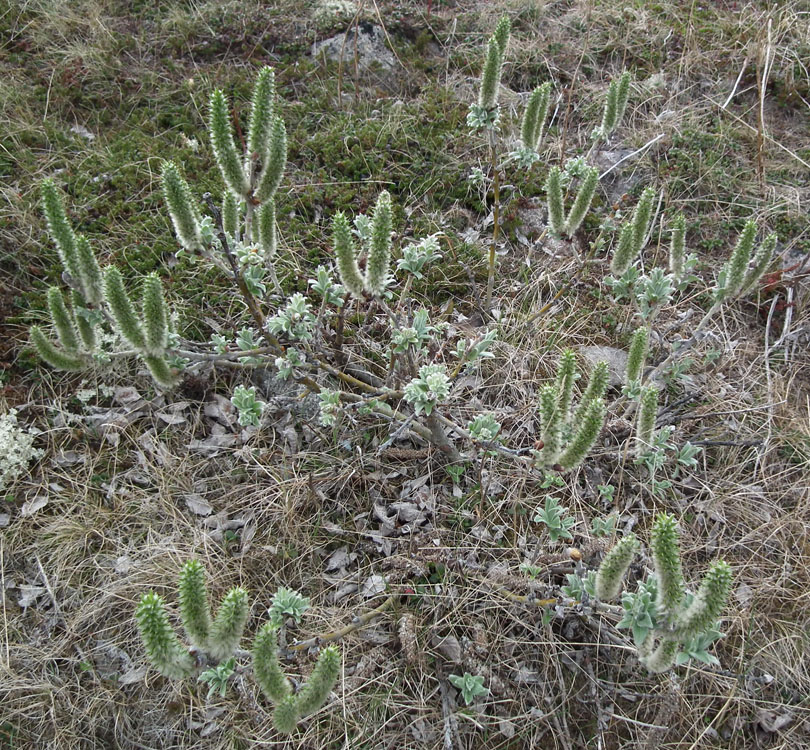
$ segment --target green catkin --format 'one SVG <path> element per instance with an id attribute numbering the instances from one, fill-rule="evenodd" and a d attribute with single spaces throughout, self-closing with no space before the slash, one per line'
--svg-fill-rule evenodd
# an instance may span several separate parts
<path id="1" fill-rule="evenodd" d="M 104 275 L 104 294 L 119 333 L 135 348 L 142 352 L 146 347 L 146 340 L 140 322 L 124 286 L 123 279 L 119 270 L 112 265 L 106 269 Z"/>
<path id="2" fill-rule="evenodd" d="M 296 696 L 296 706 L 300 716 L 305 716 L 315 712 L 325 703 L 340 674 L 340 653 L 336 646 L 328 646 L 321 651 L 313 671 L 300 691 Z"/>
<path id="3" fill-rule="evenodd" d="M 332 222 L 333 240 L 338 271 L 343 286 L 356 298 L 363 298 L 364 284 L 357 262 L 357 253 L 348 220 L 342 212 L 338 212 L 334 217 Z"/>
<path id="4" fill-rule="evenodd" d="M 239 198 L 247 196 L 250 188 L 233 138 L 229 114 L 229 109 L 223 92 L 218 89 L 212 93 L 210 101 L 209 135 L 216 162 L 220 170 L 226 186 Z"/>
<path id="5" fill-rule="evenodd" d="M 636 428 L 636 455 L 641 455 L 650 449 L 652 445 L 657 414 L 659 392 L 655 386 L 648 386 L 643 388 L 640 395 Z"/>
<path id="6" fill-rule="evenodd" d="M 644 367 L 648 351 L 649 337 L 649 328 L 642 326 L 635 330 L 632 337 L 628 355 L 625 377 L 625 385 L 629 385 L 634 382 L 641 382 Z"/>
<path id="7" fill-rule="evenodd" d="M 497 43 L 502 57 L 504 57 L 511 33 L 511 22 L 508 16 L 502 16 L 499 21 L 493 34 L 493 37 Z"/>
<path id="8" fill-rule="evenodd" d="M 723 268 L 723 274 L 725 278 L 725 283 L 722 289 L 718 289 L 721 295 L 717 300 L 726 299 L 732 300 L 740 293 L 746 280 L 746 276 L 757 229 L 756 224 L 753 220 L 749 220 L 746 224 L 729 259 Z"/>
<path id="9" fill-rule="evenodd" d="M 542 429 L 541 438 L 543 443 L 542 458 L 545 465 L 549 466 L 554 464 L 561 448 L 561 421 L 558 407 L 559 395 L 556 387 L 547 384 L 541 388 L 539 400 Z"/>
<path id="10" fill-rule="evenodd" d="M 630 89 L 631 75 L 629 71 L 624 71 L 619 80 L 617 95 L 617 102 L 616 121 L 614 127 L 617 127 L 624 115 L 629 97 Z"/>
<path id="11" fill-rule="evenodd" d="M 49 178 L 44 180 L 41 186 L 41 202 L 51 236 L 55 243 L 63 266 L 76 286 L 81 288 L 81 275 L 77 249 L 77 239 L 69 222 L 56 186 L 53 180 Z"/>
<path id="12" fill-rule="evenodd" d="M 206 650 L 211 626 L 211 618 L 205 579 L 205 570 L 198 560 L 190 560 L 182 566 L 178 584 L 178 592 L 180 613 L 185 631 L 190 641 L 199 649 Z"/>
<path id="13" fill-rule="evenodd" d="M 681 640 L 686 640 L 706 631 L 713 626 L 726 604 L 730 592 L 732 581 L 732 574 L 730 566 L 722 560 L 717 560 L 711 566 L 707 572 L 699 589 L 688 608 L 678 618 L 676 625 L 676 631 Z"/>
<path id="14" fill-rule="evenodd" d="M 569 349 L 564 351 L 561 359 L 558 368 L 555 386 L 557 394 L 557 401 L 556 410 L 562 426 L 569 422 L 574 383 L 578 377 L 576 369 L 576 358 L 574 352 Z"/>
<path id="15" fill-rule="evenodd" d="M 158 276 L 154 273 L 150 273 L 143 279 L 142 294 L 142 318 L 146 353 L 156 357 L 162 355 L 168 345 L 169 329 L 169 317 L 168 308 L 164 298 L 162 285 Z"/>
<path id="16" fill-rule="evenodd" d="M 62 293 L 58 287 L 53 286 L 48 289 L 47 296 L 47 302 L 50 315 L 60 343 L 66 352 L 73 354 L 79 350 L 79 338 L 73 315 L 66 305 Z"/>
<path id="17" fill-rule="evenodd" d="M 226 236 L 230 237 L 238 241 L 240 239 L 239 226 L 239 200 L 231 191 L 226 190 L 223 196 L 222 205 L 222 228 Z"/>
<path id="18" fill-rule="evenodd" d="M 161 181 L 165 202 L 179 242 L 184 249 L 193 251 L 202 247 L 202 238 L 200 230 L 200 214 L 199 209 L 188 185 L 173 162 L 167 161 L 162 164 Z"/>
<path id="19" fill-rule="evenodd" d="M 754 256 L 753 264 L 746 274 L 739 296 L 747 295 L 762 277 L 771 261 L 777 242 L 777 235 L 774 233 L 770 233 L 760 246 Z"/>
<path id="20" fill-rule="evenodd" d="M 554 166 L 549 171 L 545 187 L 547 195 L 549 222 L 551 228 L 555 235 L 559 236 L 563 234 L 565 226 L 563 199 L 561 184 L 561 173 L 559 167 Z"/>
<path id="21" fill-rule="evenodd" d="M 488 41 L 487 53 L 482 74 L 479 95 L 479 106 L 487 110 L 493 110 L 497 105 L 497 100 L 499 91 L 503 58 L 498 42 L 494 36 Z"/>
<path id="22" fill-rule="evenodd" d="M 76 247 L 79 272 L 82 291 L 85 302 L 94 305 L 99 305 L 103 298 L 103 286 L 101 269 L 94 253 L 87 238 L 79 234 L 76 238 Z"/>
<path id="23" fill-rule="evenodd" d="M 587 169 L 565 223 L 565 227 L 564 232 L 571 237 L 577 230 L 583 221 L 589 209 L 599 182 L 599 172 L 594 166 Z"/>
<path id="24" fill-rule="evenodd" d="M 279 733 L 286 734 L 291 734 L 295 729 L 300 717 L 297 706 L 296 697 L 291 695 L 281 700 L 276 706 L 273 713 L 273 723 L 275 728 Z"/>
<path id="25" fill-rule="evenodd" d="M 178 382 L 178 377 L 173 371 L 166 359 L 162 356 L 153 356 L 145 355 L 143 359 L 149 370 L 152 377 L 157 384 L 165 388 L 173 388 Z"/>
<path id="26" fill-rule="evenodd" d="M 274 703 L 278 703 L 284 700 L 291 692 L 290 684 L 283 672 L 278 658 L 277 627 L 270 623 L 266 623 L 257 634 L 253 645 L 252 656 L 254 675 L 262 691 L 267 698 Z"/>
<path id="27" fill-rule="evenodd" d="M 638 549 L 638 540 L 631 531 L 619 541 L 606 555 L 599 567 L 596 578 L 596 597 L 603 601 L 614 599 L 620 592 L 624 575 L 632 562 Z"/>
<path id="28" fill-rule="evenodd" d="M 642 660 L 644 664 L 650 672 L 658 674 L 666 671 L 672 667 L 678 652 L 680 648 L 680 644 L 676 641 L 666 640 L 662 640 L 654 651 L 648 656 Z"/>
<path id="29" fill-rule="evenodd" d="M 684 582 L 682 571 L 677 523 L 674 517 L 665 513 L 657 515 L 652 527 L 650 549 L 658 584 L 658 599 L 660 612 L 667 624 L 673 624 L 679 612 L 685 595 Z"/>
<path id="30" fill-rule="evenodd" d="M 686 221 L 683 214 L 679 214 L 674 220 L 672 229 L 669 260 L 669 268 L 675 283 L 682 281 L 685 257 L 685 247 Z"/>
<path id="31" fill-rule="evenodd" d="M 149 661 L 164 675 L 171 678 L 182 679 L 190 674 L 194 665 L 193 659 L 177 638 L 169 623 L 162 598 L 153 592 L 149 592 L 142 597 L 136 610 L 135 619 L 146 650 Z"/>
<path id="32" fill-rule="evenodd" d="M 391 197 L 387 191 L 383 191 L 378 198 L 373 212 L 370 243 L 367 262 L 365 285 L 367 291 L 373 296 L 377 297 L 382 296 L 388 282 L 392 240 L 391 241 L 392 223 L 393 219 Z"/>
<path id="33" fill-rule="evenodd" d="M 71 290 L 71 297 L 74 313 L 74 319 L 84 350 L 88 352 L 92 352 L 96 346 L 95 324 L 90 322 L 88 318 L 84 313 L 89 313 L 84 306 L 84 301 L 81 294 L 75 290 Z"/>
<path id="34" fill-rule="evenodd" d="M 644 246 L 647 235 L 649 231 L 655 199 L 655 190 L 649 187 L 644 190 L 640 199 L 633 213 L 631 221 L 633 228 L 633 258 L 637 257 L 641 252 Z"/>
<path id="35" fill-rule="evenodd" d="M 551 82 L 549 81 L 534 89 L 529 97 L 523 117 L 521 127 L 521 139 L 524 147 L 535 151 L 539 150 L 550 103 Z"/>
<path id="36" fill-rule="evenodd" d="M 214 659 L 223 660 L 231 657 L 239 644 L 249 612 L 249 600 L 247 592 L 243 588 L 237 587 L 232 589 L 227 593 L 220 606 L 211 628 L 208 643 L 208 652 Z"/>
<path id="37" fill-rule="evenodd" d="M 603 138 L 607 138 L 617 127 L 623 116 L 629 95 L 630 73 L 626 70 L 620 77 L 611 80 L 606 97 L 601 125 L 599 132 Z"/>
<path id="38" fill-rule="evenodd" d="M 272 198 L 259 207 L 257 214 L 257 224 L 259 245 L 262 253 L 266 261 L 271 261 L 275 258 L 277 250 L 277 236 L 275 199 Z"/>
<path id="39" fill-rule="evenodd" d="M 578 424 L 573 425 L 575 431 L 569 445 L 559 458 L 558 463 L 566 470 L 572 469 L 579 465 L 585 458 L 596 440 L 604 424 L 606 413 L 606 408 L 603 399 L 597 398 L 586 403 L 583 408 L 582 416 Z"/>
<path id="40" fill-rule="evenodd" d="M 617 277 L 623 276 L 635 258 L 634 245 L 634 232 L 632 222 L 625 222 L 621 227 L 619 233 L 619 238 L 614 250 L 610 268 L 612 274 Z"/>
<path id="41" fill-rule="evenodd" d="M 273 120 L 270 136 L 269 148 L 266 157 L 255 193 L 256 200 L 263 203 L 271 199 L 276 192 L 281 182 L 286 166 L 288 147 L 286 128 L 281 117 L 276 116 Z"/>
<path id="42" fill-rule="evenodd" d="M 275 80 L 273 67 L 265 66 L 260 71 L 255 82 L 253 91 L 247 141 L 247 159 L 249 160 L 255 157 L 263 159 L 269 150 L 270 138 L 275 110 Z M 250 169 L 248 164 L 245 169 Z"/>
<path id="43" fill-rule="evenodd" d="M 40 358 L 52 367 L 58 370 L 71 371 L 82 371 L 87 365 L 86 360 L 81 356 L 69 353 L 55 346 L 53 342 L 46 336 L 38 326 L 32 326 L 29 333 L 31 342 Z"/>
<path id="44" fill-rule="evenodd" d="M 587 404 L 597 398 L 602 398 L 605 394 L 610 381 L 610 369 L 607 361 L 600 361 L 593 367 L 587 387 L 581 397 L 580 402 L 575 412 L 573 422 L 575 424 L 579 424 L 584 414 Z"/>

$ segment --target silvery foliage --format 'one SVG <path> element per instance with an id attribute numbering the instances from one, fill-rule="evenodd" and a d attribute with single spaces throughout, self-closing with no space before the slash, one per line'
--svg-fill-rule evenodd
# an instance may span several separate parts
<path id="1" fill-rule="evenodd" d="M 33 447 L 34 435 L 18 426 L 16 409 L 11 409 L 0 417 L 0 491 L 7 489 L 26 469 L 31 460 L 38 458 L 42 455 L 42 450 Z"/>

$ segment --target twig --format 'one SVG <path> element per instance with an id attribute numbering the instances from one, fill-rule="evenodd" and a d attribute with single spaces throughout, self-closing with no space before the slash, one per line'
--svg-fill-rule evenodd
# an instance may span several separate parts
<path id="1" fill-rule="evenodd" d="M 376 608 L 368 612 L 354 618 L 351 624 L 337 630 L 317 635 L 302 641 L 297 641 L 287 647 L 292 651 L 302 651 L 313 647 L 343 639 L 345 637 L 369 624 L 374 619 L 382 614 L 392 607 L 399 594 L 392 594 L 381 604 Z"/>

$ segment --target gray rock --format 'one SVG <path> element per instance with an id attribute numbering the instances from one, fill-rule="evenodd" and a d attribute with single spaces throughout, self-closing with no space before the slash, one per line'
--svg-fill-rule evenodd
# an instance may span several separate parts
<path id="1" fill-rule="evenodd" d="M 623 386 L 628 356 L 628 352 L 613 347 L 596 345 L 594 346 L 586 346 L 580 348 L 580 352 L 585 361 L 589 371 L 600 361 L 607 361 L 609 367 L 610 379 L 609 383 L 611 387 L 618 388 Z"/>

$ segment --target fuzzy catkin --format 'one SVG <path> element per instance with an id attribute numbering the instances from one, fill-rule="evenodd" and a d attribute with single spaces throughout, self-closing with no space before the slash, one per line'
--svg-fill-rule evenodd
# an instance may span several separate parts
<path id="1" fill-rule="evenodd" d="M 84 358 L 78 355 L 69 353 L 55 346 L 53 342 L 46 336 L 38 326 L 32 326 L 29 333 L 30 340 L 40 358 L 48 364 L 58 370 L 71 371 L 79 371 L 85 369 L 87 363 Z"/>
<path id="2" fill-rule="evenodd" d="M 635 535 L 631 532 L 626 535 L 607 553 L 598 570 L 596 578 L 596 594 L 599 599 L 604 601 L 615 598 L 621 590 L 622 580 L 638 549 L 638 541 Z"/>
<path id="3" fill-rule="evenodd" d="M 549 171 L 545 187 L 547 195 L 549 224 L 553 232 L 558 236 L 563 234 L 565 226 L 563 199 L 561 184 L 561 173 L 559 167 L 554 166 Z"/>
<path id="4" fill-rule="evenodd" d="M 300 715 L 305 716 L 318 710 L 327 699 L 338 678 L 340 671 L 340 653 L 334 645 L 323 648 L 318 658 L 315 668 L 300 691 L 296 696 L 296 705 Z"/>
<path id="5" fill-rule="evenodd" d="M 503 58 L 500 45 L 494 36 L 489 41 L 481 81 L 479 95 L 479 106 L 487 110 L 493 110 L 497 105 L 497 100 L 499 91 Z"/>
<path id="6" fill-rule="evenodd" d="M 104 294 L 119 333 L 136 349 L 143 351 L 146 346 L 146 340 L 140 322 L 124 286 L 122 275 L 116 267 L 112 266 L 107 268 L 104 274 Z"/>
<path id="7" fill-rule="evenodd" d="M 203 650 L 207 648 L 209 635 L 211 627 L 211 618 L 205 581 L 205 570 L 198 560 L 190 560 L 182 566 L 178 584 L 178 593 L 180 613 L 184 628 L 189 639 L 197 648 Z"/>
<path id="8" fill-rule="evenodd" d="M 756 224 L 753 220 L 749 220 L 741 233 L 728 261 L 724 266 L 725 275 L 724 298 L 733 299 L 740 293 L 746 280 L 746 276 L 757 229 Z"/>
<path id="9" fill-rule="evenodd" d="M 521 125 L 521 139 L 525 147 L 534 151 L 539 150 L 550 102 L 551 82 L 549 81 L 534 89 L 530 96 L 525 109 Z"/>
<path id="10" fill-rule="evenodd" d="M 610 269 L 612 274 L 617 277 L 623 276 L 635 258 L 634 247 L 634 232 L 632 222 L 625 222 L 620 228 L 618 241 L 613 252 Z"/>
<path id="11" fill-rule="evenodd" d="M 648 350 L 649 328 L 642 326 L 635 330 L 632 337 L 628 355 L 625 377 L 625 384 L 629 385 L 634 382 L 640 382 L 642 377 L 644 365 L 647 357 Z"/>
<path id="12" fill-rule="evenodd" d="M 142 597 L 136 611 L 135 619 L 150 662 L 164 675 L 171 678 L 181 679 L 189 675 L 193 668 L 193 659 L 177 638 L 169 623 L 162 598 L 153 592 L 149 592 Z"/>
<path id="13" fill-rule="evenodd" d="M 267 622 L 259 631 L 254 641 L 252 652 L 254 675 L 262 691 L 267 698 L 274 703 L 278 703 L 284 700 L 291 692 L 290 684 L 283 672 L 278 659 L 277 626 Z"/>
<path id="14" fill-rule="evenodd" d="M 648 656 L 642 660 L 644 664 L 650 672 L 658 674 L 667 671 L 673 664 L 681 645 L 676 641 L 666 640 L 662 640 L 654 651 Z"/>
<path id="15" fill-rule="evenodd" d="M 268 201 L 274 196 L 281 182 L 286 166 L 288 148 L 286 128 L 281 117 L 274 116 L 271 129 L 269 146 L 255 193 L 255 198 L 261 203 Z"/>
<path id="16" fill-rule="evenodd" d="M 581 398 L 573 419 L 574 424 L 580 423 L 585 411 L 587 404 L 598 398 L 603 398 L 609 384 L 610 378 L 610 369 L 607 361 L 600 361 L 593 367 L 588 384 Z"/>
<path id="17" fill-rule="evenodd" d="M 377 297 L 382 296 L 388 282 L 392 240 L 391 236 L 393 216 L 391 198 L 388 191 L 383 191 L 378 198 L 373 213 L 371 235 L 367 263 L 365 285 L 367 291 L 373 296 Z"/>
<path id="18" fill-rule="evenodd" d="M 90 304 L 96 305 L 100 304 L 103 298 L 103 287 L 102 274 L 99 264 L 87 238 L 82 235 L 76 235 L 76 252 L 82 293 L 85 301 Z"/>
<path id="19" fill-rule="evenodd" d="M 240 239 L 239 228 L 239 200 L 229 189 L 224 192 L 222 203 L 222 228 L 225 235 L 238 241 Z"/>
<path id="20" fill-rule="evenodd" d="M 273 197 L 260 206 L 257 215 L 258 243 L 266 262 L 272 261 L 275 257 L 277 250 L 277 236 L 275 199 Z"/>
<path id="21" fill-rule="evenodd" d="M 730 592 L 732 581 L 732 572 L 730 566 L 722 560 L 717 560 L 711 566 L 707 572 L 701 585 L 690 605 L 677 619 L 676 626 L 680 638 L 685 640 L 705 631 L 713 625 L 725 607 Z"/>
<path id="22" fill-rule="evenodd" d="M 273 723 L 275 728 L 279 733 L 286 734 L 292 733 L 296 727 L 300 717 L 295 696 L 290 695 L 281 700 L 276 706 L 273 713 Z"/>
<path id="23" fill-rule="evenodd" d="M 572 425 L 575 431 L 569 444 L 563 454 L 559 457 L 558 462 L 565 470 L 573 469 L 584 460 L 597 438 L 604 424 L 606 413 L 606 407 L 603 399 L 597 398 L 586 403 L 583 408 L 582 416 L 578 424 Z"/>
<path id="24" fill-rule="evenodd" d="M 565 223 L 564 232 L 570 236 L 575 233 L 583 221 L 589 209 L 599 182 L 599 171 L 594 167 L 589 167 L 586 171 Z"/>
<path id="25" fill-rule="evenodd" d="M 238 153 L 233 138 L 227 102 L 222 91 L 218 89 L 212 93 L 210 101 L 209 128 L 209 135 L 216 162 L 219 168 L 226 186 L 239 198 L 245 197 L 249 190 L 249 185 Z"/>
<path id="26" fill-rule="evenodd" d="M 177 238 L 183 248 L 190 251 L 198 249 L 202 246 L 202 239 L 200 229 L 200 213 L 187 182 L 181 175 L 176 165 L 172 162 L 166 161 L 162 165 L 161 180 L 162 188 L 168 211 L 174 227 Z"/>
<path id="27" fill-rule="evenodd" d="M 275 79 L 273 67 L 265 66 L 260 71 L 255 82 L 252 97 L 247 143 L 247 158 L 251 160 L 255 156 L 263 159 L 269 148 L 270 136 L 275 108 Z"/>
<path id="28" fill-rule="evenodd" d="M 63 266 L 71 278 L 74 284 L 81 288 L 81 276 L 76 244 L 77 240 L 66 214 L 56 186 L 52 179 L 45 179 L 41 186 L 41 198 L 42 206 L 50 233 L 56 245 Z"/>
<path id="29" fill-rule="evenodd" d="M 169 314 L 167 305 L 164 298 L 162 284 L 156 273 L 150 273 L 143 279 L 142 294 L 142 318 L 146 353 L 152 356 L 161 356 L 168 345 L 169 329 Z"/>
<path id="30" fill-rule="evenodd" d="M 647 386 L 641 391 L 636 428 L 636 451 L 639 456 L 651 448 L 654 435 L 655 421 L 657 416 L 658 400 L 658 389 L 654 386 Z"/>
<path id="31" fill-rule="evenodd" d="M 237 587 L 228 591 L 219 608 L 211 627 L 208 642 L 208 650 L 210 655 L 216 659 L 221 660 L 229 658 L 238 647 L 249 613 L 249 600 L 247 592 L 242 587 Z"/>
<path id="32" fill-rule="evenodd" d="M 162 356 L 144 355 L 143 359 L 148 368 L 153 379 L 158 385 L 164 388 L 172 388 L 177 385 L 179 378 L 172 369 L 166 359 Z"/>
<path id="33" fill-rule="evenodd" d="M 542 429 L 542 440 L 543 444 L 542 457 L 545 464 L 550 465 L 554 463 L 561 448 L 561 422 L 558 407 L 558 389 L 552 385 L 546 385 L 541 388 L 539 400 Z"/>
<path id="34" fill-rule="evenodd" d="M 511 22 L 508 16 L 504 15 L 499 20 L 493 35 L 493 39 L 497 42 L 502 58 L 505 54 L 511 33 Z"/>
<path id="35" fill-rule="evenodd" d="M 364 282 L 357 263 L 357 253 L 348 220 L 342 212 L 338 212 L 333 218 L 332 226 L 333 232 L 333 239 L 338 271 L 342 285 L 356 298 L 362 298 L 364 290 Z"/>
<path id="36" fill-rule="evenodd" d="M 576 365 L 576 358 L 573 350 L 568 349 L 564 351 L 559 364 L 555 385 L 557 393 L 557 401 L 556 410 L 561 424 L 566 425 L 569 419 L 572 400 L 574 383 L 577 378 Z"/>
<path id="37" fill-rule="evenodd" d="M 669 259 L 669 268 L 675 282 L 680 282 L 683 276 L 684 263 L 685 259 L 685 245 L 686 221 L 683 214 L 679 214 L 674 220 L 672 229 Z"/>
<path id="38" fill-rule="evenodd" d="M 644 190 L 640 199 L 633 213 L 631 221 L 633 228 L 633 257 L 637 257 L 643 249 L 650 227 L 655 199 L 655 190 L 649 187 Z"/>
<path id="39" fill-rule="evenodd" d="M 774 233 L 770 233 L 760 246 L 754 256 L 753 260 L 753 264 L 746 274 L 738 296 L 742 296 L 750 292 L 764 274 L 773 256 L 777 241 L 777 235 Z"/>
<path id="40" fill-rule="evenodd" d="M 96 346 L 95 324 L 90 321 L 88 311 L 83 307 L 84 301 L 80 293 L 75 290 L 71 290 L 71 298 L 74 314 L 74 319 L 84 350 L 88 352 L 92 352 Z"/>
<path id="41" fill-rule="evenodd" d="M 662 513 L 657 516 L 652 526 L 650 549 L 658 583 L 658 595 L 659 609 L 666 622 L 672 624 L 677 616 L 685 595 L 677 523 L 672 515 Z"/>
<path id="42" fill-rule="evenodd" d="M 47 296 L 48 309 L 61 346 L 69 353 L 75 353 L 79 348 L 79 339 L 72 312 L 66 306 L 62 293 L 58 287 L 53 286 L 48 289 Z"/>

